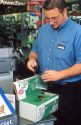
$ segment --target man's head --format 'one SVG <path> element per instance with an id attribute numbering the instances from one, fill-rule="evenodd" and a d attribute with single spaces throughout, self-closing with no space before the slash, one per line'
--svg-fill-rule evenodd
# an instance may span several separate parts
<path id="1" fill-rule="evenodd" d="M 44 11 L 46 22 L 51 23 L 49 24 L 53 26 L 52 27 L 56 29 L 60 27 L 63 22 L 68 18 L 67 14 L 67 10 L 65 0 L 47 0 L 44 2 L 43 9 L 44 7 Z"/>

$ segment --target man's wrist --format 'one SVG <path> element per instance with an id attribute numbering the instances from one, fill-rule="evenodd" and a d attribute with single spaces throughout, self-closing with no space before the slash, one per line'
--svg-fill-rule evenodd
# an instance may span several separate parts
<path id="1" fill-rule="evenodd" d="M 36 61 L 36 59 L 34 58 L 30 58 L 28 59 L 29 61 L 32 60 Z"/>

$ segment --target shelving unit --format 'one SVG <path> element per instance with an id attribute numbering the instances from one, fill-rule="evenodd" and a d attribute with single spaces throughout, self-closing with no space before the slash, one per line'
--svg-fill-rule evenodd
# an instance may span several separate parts
<path id="1" fill-rule="evenodd" d="M 66 0 L 67 5 L 68 9 L 68 14 L 71 19 L 80 24 L 81 24 L 81 1 L 79 0 Z"/>

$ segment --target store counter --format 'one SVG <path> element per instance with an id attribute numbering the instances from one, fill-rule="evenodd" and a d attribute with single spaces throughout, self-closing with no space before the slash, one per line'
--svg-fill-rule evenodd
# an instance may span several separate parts
<path id="1" fill-rule="evenodd" d="M 56 122 L 56 117 L 52 116 L 54 115 L 49 115 L 48 117 L 43 120 L 40 121 L 35 123 L 28 120 L 22 118 L 18 118 L 18 125 L 54 125 L 55 120 Z"/>

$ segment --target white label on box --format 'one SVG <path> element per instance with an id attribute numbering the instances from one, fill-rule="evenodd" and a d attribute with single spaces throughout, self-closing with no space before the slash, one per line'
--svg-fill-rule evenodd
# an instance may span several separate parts
<path id="1" fill-rule="evenodd" d="M 28 87 L 28 82 L 24 80 L 25 81 L 22 80 L 20 81 L 14 82 L 14 83 L 16 87 L 17 95 L 19 100 L 21 100 L 25 98 L 26 98 L 26 93 L 25 92 Z"/>
<path id="2" fill-rule="evenodd" d="M 15 110 L 15 95 L 11 94 L 5 94 L 7 98 Z"/>
<path id="3" fill-rule="evenodd" d="M 1 95 L 0 96 L 0 117 L 1 117 L 12 114 L 7 105 L 3 99 Z"/>
<path id="4" fill-rule="evenodd" d="M 45 113 L 45 105 L 41 106 L 40 105 L 38 109 L 37 110 L 37 119 L 38 121 L 42 119 Z"/>

